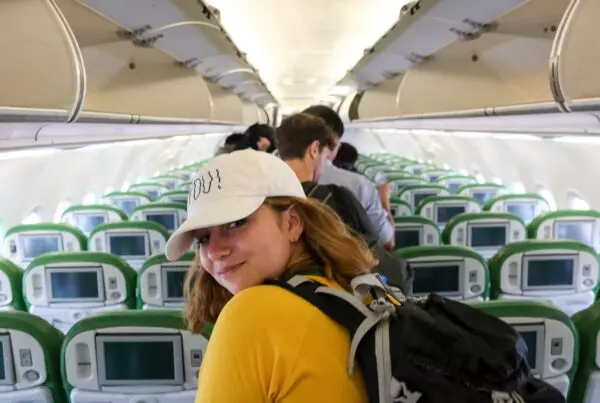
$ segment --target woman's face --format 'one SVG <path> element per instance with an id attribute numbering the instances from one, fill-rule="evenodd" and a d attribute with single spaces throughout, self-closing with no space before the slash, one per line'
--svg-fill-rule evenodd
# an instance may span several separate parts
<path id="1" fill-rule="evenodd" d="M 236 222 L 200 230 L 195 234 L 198 241 L 200 262 L 205 271 L 213 276 L 218 283 L 233 294 L 237 293 L 247 288 L 261 283 L 267 278 L 275 278 L 281 275 L 285 269 L 292 251 L 292 241 L 297 240 L 302 232 L 302 227 L 296 214 L 291 209 L 280 214 L 263 204 L 258 210 L 246 218 Z"/>
<path id="2" fill-rule="evenodd" d="M 268 138 L 264 137 L 260 137 L 257 143 L 257 147 L 262 151 L 267 151 L 271 144 L 271 143 Z"/>

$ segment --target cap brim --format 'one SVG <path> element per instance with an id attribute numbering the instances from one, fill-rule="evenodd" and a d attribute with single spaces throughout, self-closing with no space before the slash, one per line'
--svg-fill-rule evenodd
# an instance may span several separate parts
<path id="1" fill-rule="evenodd" d="M 202 210 L 187 219 L 171 236 L 166 244 L 165 253 L 168 260 L 172 261 L 177 260 L 190 249 L 194 239 L 192 232 L 196 230 L 229 223 L 245 218 L 252 214 L 261 206 L 265 199 L 264 195 L 256 197 L 239 197 L 228 199 L 222 199 L 217 202 L 203 205 Z"/>

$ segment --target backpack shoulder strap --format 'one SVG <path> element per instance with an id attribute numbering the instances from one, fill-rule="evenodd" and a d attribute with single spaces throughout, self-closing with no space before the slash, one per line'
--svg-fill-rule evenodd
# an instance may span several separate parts
<path id="1" fill-rule="evenodd" d="M 319 284 L 312 280 L 300 275 L 296 275 L 286 282 L 278 280 L 265 280 L 262 284 L 279 286 L 301 297 L 349 331 L 352 341 L 348 361 L 348 368 L 349 374 L 353 374 L 356 353 L 360 343 L 366 334 L 382 320 L 388 317 L 390 311 L 380 310 L 372 311 L 352 294 L 348 292 Z"/>
<path id="2" fill-rule="evenodd" d="M 325 204 L 327 204 L 329 199 L 332 197 L 332 191 L 328 185 L 325 185 L 313 182 L 304 189 L 307 197 L 311 197 L 319 200 Z"/>

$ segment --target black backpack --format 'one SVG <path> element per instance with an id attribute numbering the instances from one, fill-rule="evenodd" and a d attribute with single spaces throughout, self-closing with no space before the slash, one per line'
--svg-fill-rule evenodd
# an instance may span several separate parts
<path id="1" fill-rule="evenodd" d="M 352 284 L 355 294 L 322 285 L 301 275 L 296 275 L 286 282 L 278 280 L 268 280 L 264 283 L 280 286 L 296 294 L 315 306 L 349 331 L 352 339 L 348 362 L 350 374 L 356 360 L 364 378 L 370 403 L 565 403 L 565 398 L 557 389 L 542 381 L 533 377 L 526 358 L 527 348 L 519 333 L 503 321 L 466 304 L 431 294 L 427 297 L 407 298 L 400 295 L 393 296 L 377 275 L 370 274 L 354 278 Z M 369 307 L 362 302 L 367 294 L 373 297 Z"/>
<path id="2" fill-rule="evenodd" d="M 404 260 L 400 259 L 385 249 L 378 241 L 369 219 L 362 206 L 351 191 L 343 187 L 333 184 L 324 185 L 313 182 L 302 182 L 303 188 L 307 196 L 319 200 L 334 210 L 351 230 L 359 236 L 363 238 L 379 262 L 373 269 L 373 272 L 379 273 L 386 277 L 388 284 L 397 288 L 407 295 L 412 295 L 413 271 Z"/>

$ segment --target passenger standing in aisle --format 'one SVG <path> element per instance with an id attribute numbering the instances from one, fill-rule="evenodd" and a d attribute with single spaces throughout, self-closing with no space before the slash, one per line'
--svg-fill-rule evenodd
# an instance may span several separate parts
<path id="1" fill-rule="evenodd" d="M 274 152 L 276 148 L 274 138 L 274 129 L 270 126 L 266 124 L 261 124 L 257 123 L 252 125 L 246 130 L 245 134 L 247 138 L 251 148 L 256 150 L 263 151 L 270 153 Z"/>
<path id="2" fill-rule="evenodd" d="M 385 276 L 389 284 L 399 288 L 406 294 L 412 294 L 412 277 L 405 262 L 398 259 L 384 248 L 378 238 L 364 209 L 350 190 L 343 186 L 336 184 L 321 185 L 317 183 L 324 169 L 331 157 L 335 143 L 332 132 L 322 119 L 311 115 L 302 113 L 289 116 L 282 121 L 276 132 L 279 155 L 294 171 L 301 182 L 307 195 L 318 199 L 333 209 L 349 227 L 364 240 L 378 258 L 378 265 L 372 270 Z"/>
<path id="3" fill-rule="evenodd" d="M 199 191 L 190 190 L 188 218 L 169 240 L 165 251 L 169 260 L 176 260 L 194 245 L 196 250 L 196 261 L 188 274 L 185 287 L 186 317 L 192 331 L 199 332 L 204 324 L 216 321 L 200 371 L 196 403 L 298 403 L 317 402 L 340 403 L 368 403 L 361 371 L 348 375 L 349 335 L 346 330 L 307 301 L 279 287 L 260 284 L 266 279 L 288 279 L 296 273 L 315 273 L 307 276 L 330 287 L 351 291 L 350 281 L 355 277 L 369 272 L 375 261 L 367 246 L 351 233 L 335 213 L 320 202 L 307 198 L 294 172 L 280 159 L 267 153 L 245 150 L 219 156 L 205 164 L 197 174 L 198 179 L 214 178 Z"/>
<path id="4" fill-rule="evenodd" d="M 337 154 L 333 160 L 333 165 L 338 168 L 357 173 L 358 172 L 355 165 L 358 159 L 358 152 L 356 148 L 352 145 L 348 143 L 344 142 L 340 142 Z"/>
<path id="5" fill-rule="evenodd" d="M 394 250 L 395 242 L 393 219 L 390 212 L 390 200 L 391 192 L 388 183 L 381 184 L 378 190 L 372 182 L 362 175 L 335 167 L 332 163 L 327 163 L 319 180 L 319 184 L 336 184 L 348 188 L 356 197 L 365 210 L 377 235 L 380 242 L 390 251 Z M 344 124 L 338 114 L 332 109 L 324 105 L 313 105 L 302 112 L 322 118 L 332 131 L 334 144 L 330 159 L 334 159 L 338 151 L 339 145 L 345 129 Z"/>

